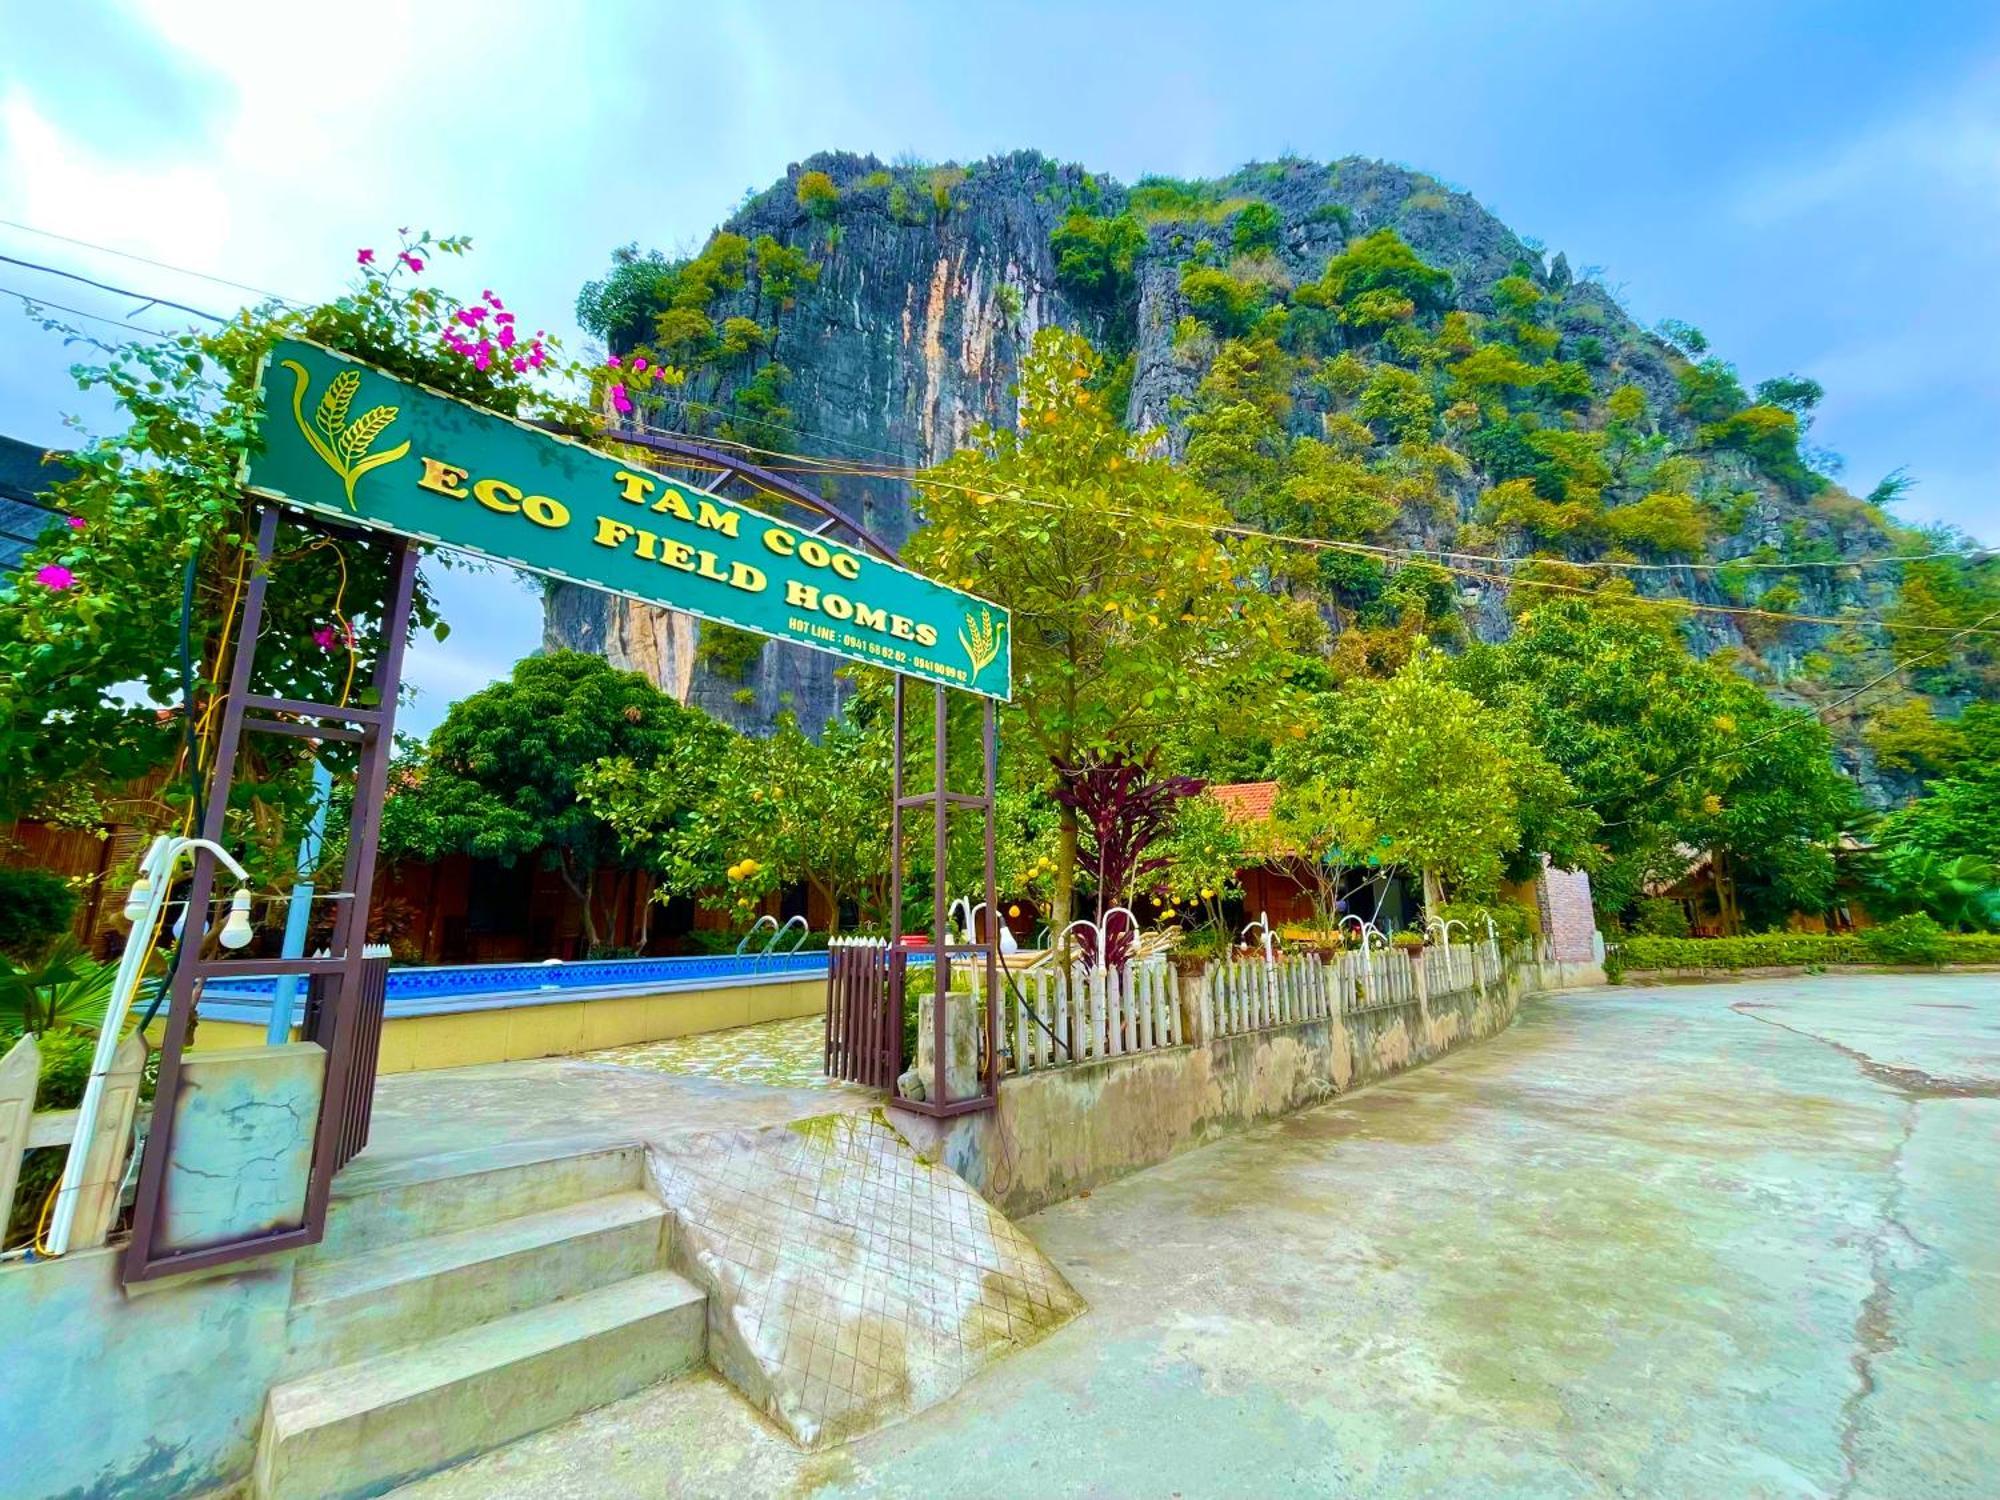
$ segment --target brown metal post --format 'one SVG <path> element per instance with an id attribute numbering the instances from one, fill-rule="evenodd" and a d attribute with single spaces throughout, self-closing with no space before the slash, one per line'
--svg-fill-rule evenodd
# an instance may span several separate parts
<path id="1" fill-rule="evenodd" d="M 902 914 L 904 859 L 902 835 L 904 784 L 904 745 L 907 678 L 898 673 L 894 679 L 892 735 L 893 739 L 891 812 L 890 919 L 892 948 L 899 948 L 903 933 Z"/>
<path id="2" fill-rule="evenodd" d="M 999 1079 L 998 1044 L 1000 937 L 1002 916 L 997 895 L 996 806 L 997 762 L 997 704 L 992 698 L 984 699 L 982 711 L 984 822 L 984 871 L 986 927 L 986 1054 L 987 1060 L 986 1095 L 997 1100 Z M 975 928 L 974 938 L 981 936 Z"/>
<path id="3" fill-rule="evenodd" d="M 340 1034 L 358 1025 L 368 922 L 387 773 L 393 746 L 393 724 L 418 561 L 416 548 L 403 540 L 392 555 L 393 583 L 382 621 L 383 644 L 375 665 L 374 682 L 381 722 L 366 727 L 357 768 L 342 886 L 349 896 L 336 913 L 331 949 L 342 961 L 335 998 L 336 1044 L 328 1054 L 323 1096 L 330 1101 L 345 1100 L 357 1049 Z M 306 1217 L 308 1224 L 322 1223 L 330 1193 L 340 1128 L 335 1109 L 323 1107 L 315 1140 L 314 1167 L 310 1174 Z"/>
<path id="4" fill-rule="evenodd" d="M 934 1079 L 927 1082 L 927 1097 L 942 1106 L 950 1104 L 946 1048 L 947 1028 L 946 1012 L 949 988 L 948 831 L 949 804 L 946 777 L 948 724 L 948 700 L 943 686 L 933 688 L 934 707 L 933 821 L 934 825 L 933 917 Z"/>

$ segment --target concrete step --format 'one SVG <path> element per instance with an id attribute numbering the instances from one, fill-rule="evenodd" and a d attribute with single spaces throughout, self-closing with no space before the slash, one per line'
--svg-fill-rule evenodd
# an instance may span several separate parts
<path id="1" fill-rule="evenodd" d="M 649 1193 L 633 1190 L 333 1260 L 318 1260 L 298 1270 L 287 1329 L 287 1377 L 340 1365 L 440 1336 L 655 1270 L 664 1264 L 666 1211 Z"/>
<path id="2" fill-rule="evenodd" d="M 636 1143 L 611 1146 L 571 1147 L 554 1144 L 465 1153 L 397 1165 L 393 1172 L 367 1172 L 365 1155 L 337 1179 L 322 1242 L 301 1254 L 302 1263 L 332 1261 L 642 1187 L 645 1151 Z"/>
<path id="3" fill-rule="evenodd" d="M 671 1272 L 655 1271 L 386 1354 L 311 1375 L 272 1389 L 265 1408 L 253 1492 L 261 1500 L 359 1500 L 675 1376 L 701 1362 L 705 1351 L 706 1315 L 702 1292 Z"/>

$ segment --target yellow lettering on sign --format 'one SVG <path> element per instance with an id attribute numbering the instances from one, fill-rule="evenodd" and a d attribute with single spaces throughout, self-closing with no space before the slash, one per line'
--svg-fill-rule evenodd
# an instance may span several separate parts
<path id="1" fill-rule="evenodd" d="M 776 555 L 790 557 L 794 550 L 794 539 L 791 533 L 780 528 L 773 527 L 767 529 L 763 537 L 764 545 Z"/>
<path id="2" fill-rule="evenodd" d="M 885 610 L 857 603 L 854 613 L 854 620 L 857 625 L 878 630 L 886 630 L 888 626 L 888 616 Z"/>
<path id="3" fill-rule="evenodd" d="M 850 580 L 858 580 L 860 573 L 860 559 L 848 553 L 837 553 L 832 555 L 831 564 L 832 570 L 840 577 Z"/>
<path id="4" fill-rule="evenodd" d="M 818 608 L 819 590 L 798 580 L 786 580 L 786 604 L 791 607 L 814 610 Z"/>
<path id="5" fill-rule="evenodd" d="M 920 623 L 915 627 L 916 631 L 915 640 L 920 646 L 929 647 L 936 645 L 938 638 L 938 632 L 933 626 Z"/>
<path id="6" fill-rule="evenodd" d="M 692 523 L 696 519 L 685 498 L 677 489 L 669 488 L 651 508 L 654 514 L 671 514 L 677 519 Z"/>
<path id="7" fill-rule="evenodd" d="M 489 478 L 474 482 L 471 496 L 482 506 L 502 514 L 514 514 L 519 512 L 522 493 L 519 489 L 502 481 Z"/>
<path id="8" fill-rule="evenodd" d="M 620 485 L 622 498 L 633 503 L 644 504 L 657 485 L 656 481 L 646 476 L 621 469 L 614 474 L 614 478 Z"/>
<path id="9" fill-rule="evenodd" d="M 697 565 L 695 549 L 670 537 L 662 540 L 662 555 L 660 560 L 667 565 L 683 571 L 694 572 Z"/>
<path id="10" fill-rule="evenodd" d="M 461 488 L 468 476 L 467 471 L 434 458 L 426 456 L 421 459 L 422 472 L 417 482 L 418 486 L 453 499 L 469 499 L 468 493 Z"/>
<path id="11" fill-rule="evenodd" d="M 913 622 L 907 617 L 896 615 L 891 618 L 890 625 L 890 633 L 899 639 L 910 640 L 914 639 L 914 629 Z"/>
<path id="12" fill-rule="evenodd" d="M 731 586 L 747 592 L 762 592 L 767 586 L 767 577 L 761 570 L 751 565 L 738 561 L 732 562 L 729 581 Z"/>
<path id="13" fill-rule="evenodd" d="M 598 545 L 615 548 L 620 547 L 634 535 L 634 528 L 601 515 L 596 518 L 597 525 L 593 539 Z"/>
<path id="14" fill-rule="evenodd" d="M 528 495 L 521 501 L 521 509 L 530 521 L 545 528 L 558 529 L 567 525 L 571 514 L 564 505 L 550 497 L 542 495 Z"/>
<path id="15" fill-rule="evenodd" d="M 723 511 L 704 498 L 698 501 L 697 524 L 708 529 L 716 530 L 732 538 L 737 538 L 741 516 L 737 513 Z"/>

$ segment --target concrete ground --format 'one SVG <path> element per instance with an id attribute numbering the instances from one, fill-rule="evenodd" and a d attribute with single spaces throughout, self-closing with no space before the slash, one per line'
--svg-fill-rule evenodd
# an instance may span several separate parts
<path id="1" fill-rule="evenodd" d="M 1839 977 L 1579 993 L 1529 1002 L 1509 1033 L 1377 1088 L 1210 1147 L 1029 1219 L 1025 1225 L 1091 1304 L 1088 1314 L 984 1374 L 940 1407 L 842 1448 L 804 1456 L 762 1424 L 718 1377 L 704 1376 L 642 1394 L 398 1492 L 423 1497 L 848 1495 L 1215 1496 L 1994 1496 L 2000 1481 L 2000 977 Z"/>

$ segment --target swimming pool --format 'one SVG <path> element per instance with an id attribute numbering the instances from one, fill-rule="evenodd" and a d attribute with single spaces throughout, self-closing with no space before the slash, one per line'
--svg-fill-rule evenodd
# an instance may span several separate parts
<path id="1" fill-rule="evenodd" d="M 726 954 L 565 962 L 393 967 L 387 977 L 385 1017 L 392 1018 L 570 1002 L 591 999 L 792 981 L 824 974 L 828 965 L 825 951 L 758 956 Z M 244 960 L 244 977 L 215 978 L 205 986 L 201 1011 L 212 1019 L 249 1022 L 267 1019 L 276 979 L 255 976 L 255 960 Z"/>

